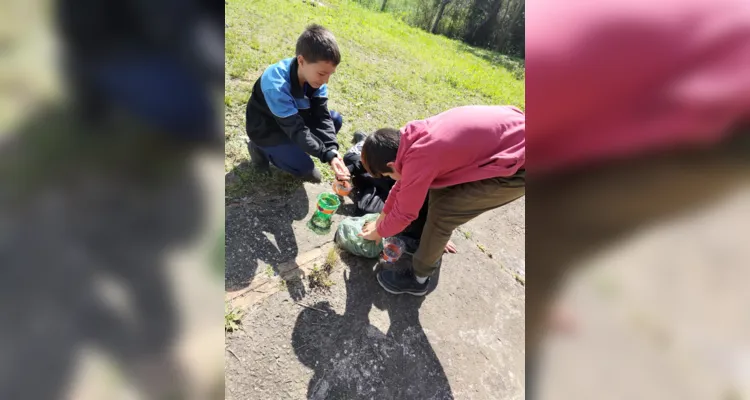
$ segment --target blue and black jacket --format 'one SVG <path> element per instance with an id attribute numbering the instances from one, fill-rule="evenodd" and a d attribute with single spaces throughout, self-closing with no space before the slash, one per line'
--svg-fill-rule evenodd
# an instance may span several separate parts
<path id="1" fill-rule="evenodd" d="M 335 157 L 338 146 L 334 125 L 327 107 L 327 84 L 317 89 L 311 87 L 306 83 L 301 87 L 299 83 L 297 58 L 293 56 L 268 67 L 254 85 L 246 110 L 246 127 L 249 139 L 259 147 L 268 147 L 294 143 L 307 153 L 327 163 Z"/>

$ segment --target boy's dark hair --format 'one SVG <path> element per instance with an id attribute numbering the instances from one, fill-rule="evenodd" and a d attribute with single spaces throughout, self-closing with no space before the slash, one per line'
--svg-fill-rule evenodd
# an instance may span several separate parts
<path id="1" fill-rule="evenodd" d="M 308 26 L 298 39 L 296 45 L 296 55 L 302 55 L 307 62 L 314 63 L 321 61 L 328 61 L 337 66 L 341 60 L 341 55 L 336 40 L 332 33 L 320 25 L 313 24 Z"/>
<path id="2" fill-rule="evenodd" d="M 366 138 L 362 148 L 362 164 L 369 174 L 376 178 L 382 177 L 384 173 L 392 173 L 393 171 L 387 164 L 396 160 L 398 150 L 400 141 L 400 131 L 392 128 L 383 128 L 376 131 L 371 135 Z"/>

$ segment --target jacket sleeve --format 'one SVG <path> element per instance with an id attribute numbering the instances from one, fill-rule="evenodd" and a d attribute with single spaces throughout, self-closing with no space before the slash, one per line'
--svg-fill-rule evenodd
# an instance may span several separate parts
<path id="1" fill-rule="evenodd" d="M 327 106 L 328 99 L 324 97 L 313 97 L 311 100 L 311 109 L 315 123 L 313 127 L 313 134 L 322 141 L 327 150 L 333 149 L 338 150 L 339 146 L 337 140 L 334 124 Z"/>
<path id="2" fill-rule="evenodd" d="M 311 132 L 298 112 L 291 94 L 283 90 L 273 88 L 262 91 L 271 112 L 282 130 L 289 136 L 292 141 L 303 149 L 306 153 L 318 158 L 327 163 L 335 157 L 333 150 L 338 148 L 338 145 L 334 148 L 329 147 L 318 137 Z"/>

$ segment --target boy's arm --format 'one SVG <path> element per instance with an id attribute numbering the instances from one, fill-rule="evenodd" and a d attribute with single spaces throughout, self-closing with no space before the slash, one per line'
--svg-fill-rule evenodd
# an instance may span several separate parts
<path id="1" fill-rule="evenodd" d="M 319 138 L 327 149 L 334 149 L 338 150 L 339 146 L 337 140 L 335 128 L 334 124 L 327 106 L 328 97 L 327 92 L 327 85 L 323 85 L 319 89 L 315 91 L 311 100 L 311 110 L 316 122 L 312 128 L 313 134 Z"/>
<path id="2" fill-rule="evenodd" d="M 306 153 L 318 158 L 325 163 L 329 163 L 332 159 L 336 157 L 336 152 L 338 145 L 334 147 L 328 146 L 319 138 L 312 134 L 295 106 L 293 98 L 290 93 L 282 89 L 272 88 L 263 91 L 264 96 L 269 107 L 281 129 L 291 138 L 293 142 L 302 148 Z"/>
<path id="3" fill-rule="evenodd" d="M 383 238 L 395 235 L 403 231 L 411 222 L 417 218 L 423 205 L 431 184 L 437 175 L 436 171 L 418 167 L 424 163 L 415 160 L 405 164 L 401 173 L 402 177 L 391 190 L 389 194 L 377 225 L 377 232 Z"/>

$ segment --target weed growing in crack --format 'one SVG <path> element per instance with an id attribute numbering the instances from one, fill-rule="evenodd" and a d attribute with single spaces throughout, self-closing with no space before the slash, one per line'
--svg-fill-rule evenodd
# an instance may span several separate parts
<path id="1" fill-rule="evenodd" d="M 240 309 L 232 308 L 230 304 L 226 302 L 225 307 L 225 332 L 233 332 L 239 329 L 241 325 L 242 321 L 241 321 L 244 314 L 244 311 Z"/>

